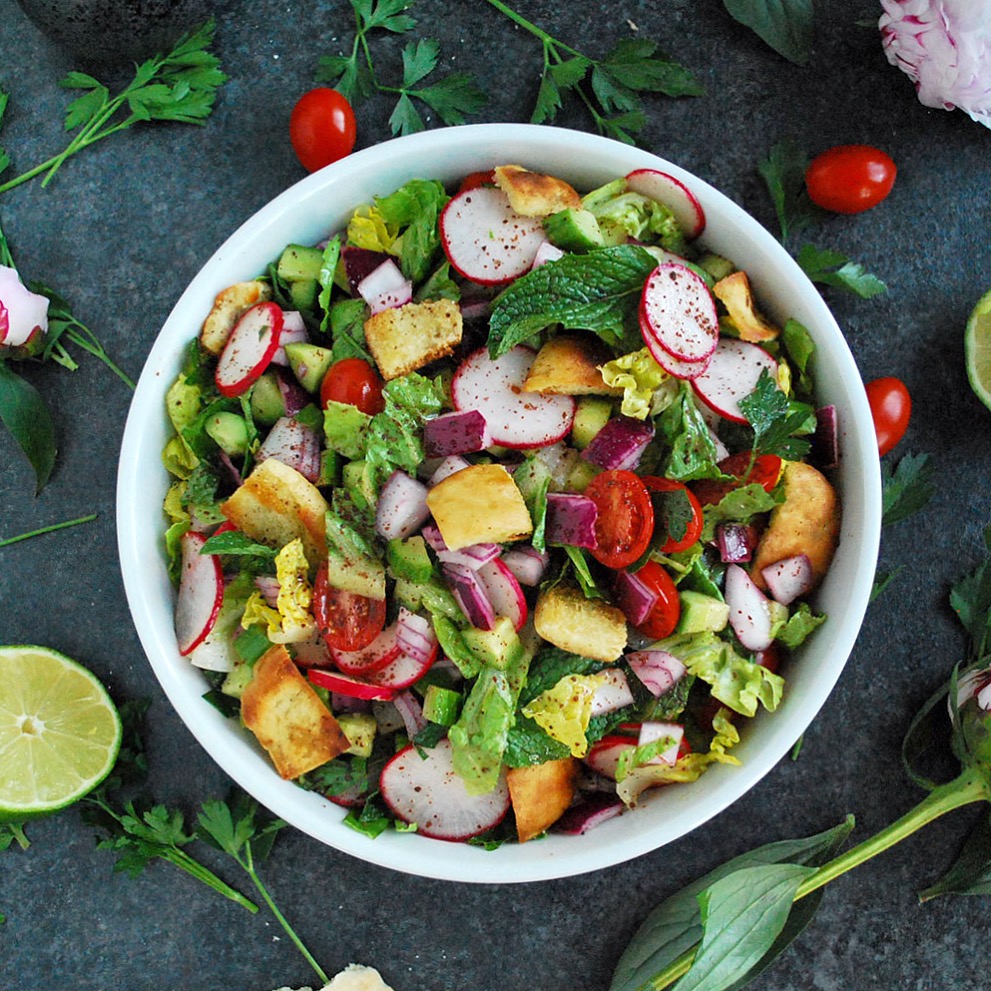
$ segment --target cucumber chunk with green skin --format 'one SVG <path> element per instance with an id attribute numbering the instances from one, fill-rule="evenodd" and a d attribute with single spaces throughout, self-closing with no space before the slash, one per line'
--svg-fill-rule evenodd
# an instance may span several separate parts
<path id="1" fill-rule="evenodd" d="M 303 312 L 309 312 L 315 309 L 319 297 L 320 283 L 314 278 L 289 282 L 289 296 L 293 309 Z"/>
<path id="2" fill-rule="evenodd" d="M 257 380 L 252 388 L 250 403 L 252 416 L 256 424 L 263 426 L 271 426 L 286 413 L 284 399 L 275 374 L 271 372 L 266 372 Z"/>
<path id="3" fill-rule="evenodd" d="M 429 556 L 424 538 L 418 534 L 408 538 L 390 540 L 387 545 L 387 562 L 394 577 L 402 578 L 415 583 L 428 582 L 433 574 L 433 564 Z"/>
<path id="4" fill-rule="evenodd" d="M 730 611 L 729 606 L 722 600 L 690 590 L 686 590 L 679 593 L 681 612 L 675 632 L 679 634 L 697 633 L 706 631 L 719 632 L 727 627 Z"/>
<path id="5" fill-rule="evenodd" d="M 456 721 L 460 712 L 462 696 L 460 692 L 431 683 L 427 688 L 423 703 L 423 716 L 428 721 L 443 726 L 452 726 Z"/>
<path id="6" fill-rule="evenodd" d="M 719 255 L 710 252 L 702 255 L 697 261 L 697 265 L 708 273 L 713 280 L 717 282 L 733 273 L 737 270 L 735 265 L 727 259 Z"/>
<path id="7" fill-rule="evenodd" d="M 338 713 L 335 717 L 351 746 L 346 752 L 355 756 L 367 758 L 372 756 L 373 749 L 377 727 L 377 723 L 374 715 L 363 713 Z"/>
<path id="8" fill-rule="evenodd" d="M 208 419 L 205 425 L 206 432 L 229 457 L 240 457 L 245 454 L 248 444 L 248 426 L 244 418 L 237 414 L 230 412 L 218 412 Z"/>
<path id="9" fill-rule="evenodd" d="M 295 244 L 290 244 L 284 250 L 278 262 L 277 271 L 280 278 L 290 282 L 305 280 L 318 281 L 323 261 L 323 251 L 318 248 Z"/>
<path id="10" fill-rule="evenodd" d="M 524 648 L 513 623 L 508 617 L 498 616 L 491 630 L 484 630 L 471 626 L 462 633 L 463 640 L 477 659 L 485 665 L 504 670 L 519 661 L 523 655 Z"/>
<path id="11" fill-rule="evenodd" d="M 316 394 L 319 390 L 324 377 L 333 362 L 333 353 L 331 349 L 306 342 L 293 342 L 285 345 L 285 353 L 291 369 L 300 385 L 309 393 Z"/>
<path id="12" fill-rule="evenodd" d="M 589 210 L 569 208 L 547 216 L 544 221 L 544 226 L 548 239 L 555 245 L 563 250 L 582 253 L 604 246 L 604 240 L 597 219 Z"/>
<path id="13" fill-rule="evenodd" d="M 602 397 L 592 396 L 581 396 L 578 400 L 572 428 L 572 443 L 579 449 L 584 449 L 604 426 L 612 414 L 613 406 L 611 400 Z"/>

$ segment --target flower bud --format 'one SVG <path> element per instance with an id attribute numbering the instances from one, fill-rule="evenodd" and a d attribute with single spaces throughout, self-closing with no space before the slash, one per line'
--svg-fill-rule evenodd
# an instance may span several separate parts
<path id="1" fill-rule="evenodd" d="M 888 61 L 902 69 L 915 83 L 919 100 L 926 106 L 951 110 L 959 107 L 974 120 L 991 128 L 991 21 L 986 0 L 882 0 L 884 12 L 879 21 L 882 42 Z"/>
<path id="2" fill-rule="evenodd" d="M 4 355 L 6 349 L 16 349 L 20 352 L 27 348 L 32 354 L 38 350 L 36 346 L 48 329 L 48 313 L 49 301 L 47 297 L 32 292 L 25 287 L 15 269 L 0 265 L 0 356 Z"/>
<path id="3" fill-rule="evenodd" d="M 954 727 L 954 749 L 962 764 L 978 768 L 991 776 L 991 668 L 979 668 L 961 673 L 956 685 L 956 696 L 949 699 L 951 721 Z"/>

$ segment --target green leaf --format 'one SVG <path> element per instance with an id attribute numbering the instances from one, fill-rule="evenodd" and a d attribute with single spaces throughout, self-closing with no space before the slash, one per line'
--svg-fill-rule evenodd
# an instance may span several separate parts
<path id="1" fill-rule="evenodd" d="M 54 467 L 57 451 L 56 432 L 54 422 L 46 404 L 37 389 L 19 375 L 13 372 L 5 361 L 0 360 L 0 419 L 8 429 L 34 469 L 36 480 L 36 495 L 47 484 Z"/>
<path id="2" fill-rule="evenodd" d="M 765 845 L 732 859 L 664 900 L 648 915 L 622 954 L 613 976 L 609 991 L 639 991 L 670 964 L 692 948 L 702 937 L 701 914 L 698 899 L 699 894 L 718 881 L 738 870 L 756 866 L 786 863 L 817 866 L 829 859 L 851 832 L 854 822 L 849 816 L 845 821 L 830 829 L 807 838 L 780 841 Z"/>
<path id="3" fill-rule="evenodd" d="M 64 126 L 67 132 L 89 123 L 102 112 L 109 102 L 109 90 L 102 85 L 98 85 L 84 95 L 71 102 L 66 110 Z"/>
<path id="4" fill-rule="evenodd" d="M 861 264 L 852 261 L 840 252 L 833 250 L 821 250 L 807 243 L 801 249 L 797 257 L 797 262 L 813 282 L 824 284 L 850 292 L 864 299 L 872 298 L 887 291 L 887 286 L 882 280 L 865 270 Z"/>
<path id="5" fill-rule="evenodd" d="M 640 344 L 636 313 L 644 280 L 656 266 L 656 259 L 641 247 L 621 245 L 581 255 L 573 254 L 542 266 L 515 281 L 496 299 L 490 319 L 489 349 L 495 358 L 555 323 L 567 329 L 584 329 L 594 332 L 611 344 L 623 343 L 631 351 Z"/>
<path id="6" fill-rule="evenodd" d="M 486 104 L 487 96 L 477 85 L 472 76 L 466 73 L 452 73 L 430 86 L 416 91 L 415 95 L 432 108 L 446 125 L 455 126 L 465 123 L 465 116 L 476 113 Z"/>
<path id="7" fill-rule="evenodd" d="M 418 132 L 425 129 L 424 121 L 410 98 L 406 93 L 402 93 L 389 119 L 389 125 L 391 132 L 395 135 L 405 135 Z"/>
<path id="8" fill-rule="evenodd" d="M 403 87 L 409 89 L 432 72 L 437 64 L 440 46 L 436 39 L 426 38 L 409 42 L 404 48 L 402 53 L 403 71 Z"/>
<path id="9" fill-rule="evenodd" d="M 530 118 L 530 123 L 537 124 L 549 122 L 554 120 L 558 111 L 562 106 L 560 89 L 552 74 L 548 71 L 542 75 L 537 97 Z"/>
<path id="10" fill-rule="evenodd" d="M 922 510 L 929 502 L 935 491 L 935 468 L 928 454 L 903 456 L 893 468 L 888 461 L 882 460 L 882 525 L 888 526 L 901 521 Z"/>
<path id="11" fill-rule="evenodd" d="M 646 125 L 646 114 L 641 110 L 637 109 L 611 117 L 601 119 L 600 123 L 602 131 L 605 135 L 630 145 L 636 144 L 635 137 Z"/>
<path id="12" fill-rule="evenodd" d="M 674 97 L 701 95 L 705 91 L 689 70 L 663 56 L 656 56 L 657 44 L 647 39 L 622 39 L 600 62 L 595 63 L 591 80 L 593 91 L 606 112 L 637 110 L 641 108 L 639 92 L 658 92 Z"/>
<path id="13" fill-rule="evenodd" d="M 592 62 L 583 56 L 576 56 L 549 66 L 548 72 L 557 86 L 564 90 L 572 89 L 584 79 Z"/>
<path id="14" fill-rule="evenodd" d="M 919 893 L 919 900 L 924 902 L 936 897 L 949 894 L 962 895 L 991 895 L 991 822 L 986 811 L 977 821 L 966 839 L 957 859 L 947 873 L 938 881 Z"/>
<path id="15" fill-rule="evenodd" d="M 733 18 L 753 31 L 774 50 L 793 63 L 804 65 L 808 64 L 813 32 L 813 0 L 724 0 L 724 6 Z"/>
<path id="16" fill-rule="evenodd" d="M 326 83 L 338 90 L 355 108 L 378 91 L 371 72 L 366 63 L 358 60 L 355 52 L 350 56 L 324 56 L 319 61 L 314 81 Z"/>
<path id="17" fill-rule="evenodd" d="M 815 428 L 815 411 L 808 405 L 791 400 L 779 389 L 773 376 L 764 368 L 753 392 L 739 401 L 739 408 L 755 432 L 753 450 L 755 454 L 776 454 L 788 460 L 800 460 L 810 449 L 810 441 L 803 437 L 795 437 L 796 433 L 812 433 Z"/>
<path id="18" fill-rule="evenodd" d="M 767 157 L 759 163 L 758 170 L 764 180 L 776 209 L 780 230 L 780 241 L 785 243 L 791 233 L 808 227 L 816 218 L 817 212 L 806 194 L 804 178 L 809 162 L 808 156 L 798 149 L 794 142 L 786 139 L 773 145 Z"/>
<path id="19" fill-rule="evenodd" d="M 239 531 L 227 531 L 213 535 L 208 538 L 201 549 L 202 554 L 246 555 L 263 557 L 273 560 L 278 553 L 276 549 L 253 541 L 245 534 Z"/>
<path id="20" fill-rule="evenodd" d="M 370 0 L 352 0 L 352 5 L 359 17 L 361 30 L 365 32 L 376 28 L 396 33 L 404 33 L 413 29 L 417 23 L 412 17 L 404 13 L 413 4 L 407 0 L 379 0 L 378 4 Z"/>

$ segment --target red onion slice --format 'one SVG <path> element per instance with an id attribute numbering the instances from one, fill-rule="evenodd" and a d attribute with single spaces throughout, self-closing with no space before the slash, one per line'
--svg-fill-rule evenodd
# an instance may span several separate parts
<path id="1" fill-rule="evenodd" d="M 376 511 L 376 532 L 385 539 L 403 539 L 412 535 L 422 526 L 429 516 L 429 510 L 426 502 L 427 490 L 426 486 L 397 468 L 387 480 L 381 489 Z"/>
<path id="2" fill-rule="evenodd" d="M 260 463 L 268 458 L 274 458 L 293 468 L 311 482 L 316 482 L 320 475 L 320 441 L 318 435 L 314 429 L 291 417 L 281 417 L 273 426 L 256 454 L 256 462 Z"/>
<path id="3" fill-rule="evenodd" d="M 582 458 L 606 470 L 624 469 L 631 470 L 637 466 L 644 451 L 654 437 L 654 431 L 651 423 L 624 416 L 611 418 L 595 436 L 582 453 Z"/>
<path id="4" fill-rule="evenodd" d="M 798 554 L 775 562 L 761 570 L 761 574 L 773 598 L 782 605 L 786 605 L 813 589 L 814 577 L 811 562 L 806 554 Z"/>
<path id="5" fill-rule="evenodd" d="M 545 537 L 549 544 L 564 544 L 578 547 L 595 548 L 597 544 L 595 528 L 598 515 L 596 504 L 589 497 L 576 493 L 548 492 L 547 497 L 547 511 L 545 529 Z"/>
<path id="6" fill-rule="evenodd" d="M 496 618 L 494 609 L 476 572 L 470 568 L 457 564 L 445 563 L 442 567 L 442 573 L 452 593 L 466 617 L 473 626 L 485 630 L 492 630 Z"/>
<path id="7" fill-rule="evenodd" d="M 429 664 L 436 652 L 437 639 L 430 621 L 424 617 L 401 607 L 398 621 L 396 641 L 402 652 L 423 664 Z"/>
<path id="8" fill-rule="evenodd" d="M 412 300 L 412 283 L 405 278 L 397 265 L 391 258 L 388 258 L 360 281 L 356 287 L 358 293 L 368 304 L 373 315 L 386 309 L 404 305 Z"/>
<path id="9" fill-rule="evenodd" d="M 578 804 L 568 809 L 554 825 L 552 830 L 570 835 L 581 835 L 604 822 L 621 814 L 625 807 L 623 801 L 613 792 L 599 792 L 588 795 Z"/>
<path id="10" fill-rule="evenodd" d="M 680 659 L 667 651 L 651 649 L 632 652 L 626 655 L 626 660 L 634 674 L 651 694 L 658 698 L 675 686 L 685 674 L 687 669 Z"/>
<path id="11" fill-rule="evenodd" d="M 502 562 L 514 575 L 521 584 L 530 587 L 535 587 L 542 581 L 549 564 L 549 557 L 547 553 L 538 551 L 530 545 L 510 549 L 501 555 Z"/>
<path id="12" fill-rule="evenodd" d="M 428 724 L 423 715 L 422 705 L 410 689 L 405 689 L 397 694 L 392 700 L 393 705 L 395 706 L 403 720 L 407 736 L 411 740 Z"/>
<path id="13" fill-rule="evenodd" d="M 631 625 L 638 626 L 646 620 L 659 598 L 659 593 L 647 585 L 636 574 L 625 571 L 617 572 L 613 587 L 616 603 Z"/>

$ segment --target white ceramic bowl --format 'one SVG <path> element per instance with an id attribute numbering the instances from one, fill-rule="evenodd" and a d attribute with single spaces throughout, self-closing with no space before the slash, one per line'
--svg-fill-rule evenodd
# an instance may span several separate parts
<path id="1" fill-rule="evenodd" d="M 789 750 L 816 715 L 840 675 L 857 636 L 869 598 L 880 535 L 880 478 L 876 442 L 859 372 L 841 332 L 819 294 L 775 238 L 732 201 L 696 177 L 650 153 L 595 136 L 549 127 L 491 124 L 430 131 L 365 149 L 297 183 L 255 214 L 221 245 L 182 295 L 155 342 L 136 389 L 124 435 L 119 470 L 117 508 L 119 552 L 128 601 L 143 647 L 166 694 L 194 735 L 225 771 L 267 808 L 331 847 L 376 864 L 428 877 L 475 882 L 519 882 L 569 876 L 616 864 L 663 846 L 708 821 L 756 784 Z M 315 243 L 340 227 L 353 207 L 419 176 L 453 182 L 464 174 L 509 162 L 566 178 L 583 191 L 640 167 L 658 168 L 684 181 L 701 201 L 709 221 L 702 242 L 747 270 L 763 308 L 774 319 L 796 318 L 810 330 L 818 346 L 816 373 L 821 402 L 836 404 L 841 428 L 842 464 L 837 474 L 843 509 L 841 541 L 832 567 L 817 596 L 816 606 L 830 617 L 788 666 L 785 699 L 776 713 L 761 715 L 748 726 L 736 751 L 743 766 L 714 766 L 697 783 L 652 792 L 639 809 L 609 821 L 582 837 L 551 836 L 525 845 L 508 844 L 493 852 L 389 831 L 373 841 L 343 825 L 343 811 L 321 797 L 280 779 L 252 736 L 203 700 L 204 679 L 178 652 L 173 627 L 173 592 L 164 567 L 162 502 L 169 482 L 159 456 L 169 434 L 163 396 L 180 368 L 183 349 L 222 288 L 261 273 L 288 242 Z"/>

